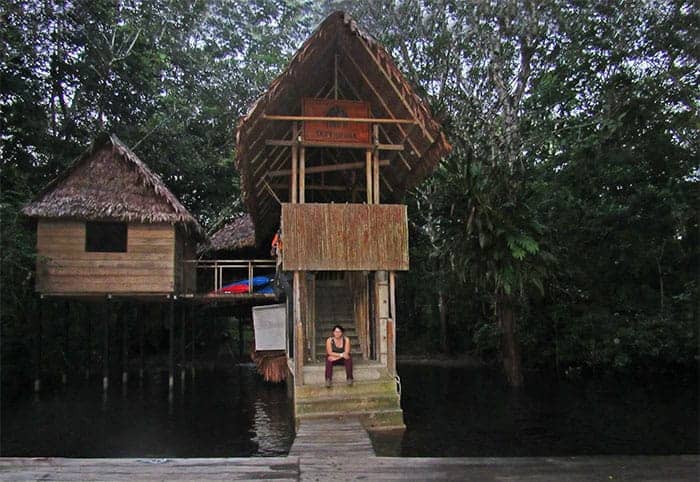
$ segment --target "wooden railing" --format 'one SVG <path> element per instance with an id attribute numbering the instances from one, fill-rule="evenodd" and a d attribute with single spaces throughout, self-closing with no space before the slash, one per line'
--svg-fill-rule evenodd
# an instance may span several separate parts
<path id="1" fill-rule="evenodd" d="M 199 286 L 197 291 L 210 291 L 219 292 L 223 287 L 225 283 L 231 282 L 240 279 L 248 279 L 248 293 L 254 293 L 253 278 L 257 275 L 265 275 L 274 276 L 276 265 L 275 260 L 269 259 L 235 260 L 224 260 L 217 259 L 213 260 L 189 260 L 183 262 L 193 264 L 198 274 L 197 279 L 200 280 L 199 273 L 203 271 L 212 271 L 212 283 L 209 289 L 201 290 Z"/>

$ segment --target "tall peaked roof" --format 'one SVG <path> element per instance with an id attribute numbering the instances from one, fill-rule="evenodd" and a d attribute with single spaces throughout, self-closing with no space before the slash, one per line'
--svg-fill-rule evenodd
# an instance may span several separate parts
<path id="1" fill-rule="evenodd" d="M 115 135 L 101 134 L 81 156 L 46 187 L 35 200 L 27 204 L 21 211 L 27 216 L 41 218 L 61 218 L 100 221 L 112 220 L 117 221 L 151 223 L 167 223 L 180 225 L 200 239 L 205 237 L 202 227 L 166 186 L 158 175 L 154 173 L 121 141 Z"/>
<path id="2" fill-rule="evenodd" d="M 268 171 L 289 167 L 290 161 L 289 148 L 266 143 L 266 139 L 291 139 L 290 123 L 266 119 L 264 115 L 300 115 L 302 97 L 322 97 L 332 95 L 340 90 L 343 98 L 369 101 L 372 117 L 414 120 L 413 125 L 383 124 L 379 135 L 392 144 L 404 144 L 404 151 L 390 154 L 390 165 L 382 169 L 382 199 L 399 199 L 407 190 L 416 185 L 433 171 L 441 158 L 449 152 L 451 147 L 425 101 L 419 97 L 398 69 L 388 52 L 345 12 L 336 12 L 327 17 L 296 53 L 288 66 L 270 85 L 268 89 L 238 122 L 236 165 L 241 175 L 244 201 L 260 235 L 270 234 L 278 219 L 279 207 L 266 178 Z"/>

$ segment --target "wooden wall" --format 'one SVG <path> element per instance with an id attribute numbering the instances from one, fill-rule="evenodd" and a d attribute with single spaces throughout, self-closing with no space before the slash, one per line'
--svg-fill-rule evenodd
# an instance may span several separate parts
<path id="1" fill-rule="evenodd" d="M 405 205 L 329 204 L 293 204 L 283 203 L 281 219 L 283 244 L 282 257 L 284 271 L 298 270 L 350 271 L 363 270 L 409 270 L 407 213 Z"/>
<path id="2" fill-rule="evenodd" d="M 193 263 L 184 263 L 185 260 L 196 260 L 196 248 L 194 243 L 187 234 L 181 229 L 177 229 L 175 239 L 175 291 L 178 293 L 193 293 L 197 290 L 196 281 L 196 265 Z"/>
<path id="3" fill-rule="evenodd" d="M 128 224 L 127 253 L 115 253 L 85 252 L 85 222 L 78 221 L 39 220 L 37 224 L 37 260 L 36 291 L 44 293 L 169 293 L 174 291 L 175 228 L 168 224 Z"/>

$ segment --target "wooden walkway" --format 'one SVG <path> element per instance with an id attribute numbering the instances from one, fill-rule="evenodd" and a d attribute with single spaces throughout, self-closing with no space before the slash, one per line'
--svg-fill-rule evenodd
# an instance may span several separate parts
<path id="1" fill-rule="evenodd" d="M 274 458 L 203 458 L 181 459 L 84 459 L 58 458 L 0 458 L 0 481 L 88 481 L 103 482 L 204 481 L 270 480 L 291 481 L 299 481 L 299 467 L 297 458 L 276 457 Z"/>
<path id="2" fill-rule="evenodd" d="M 304 459 L 318 459 L 330 457 L 339 457 L 351 460 L 370 457 L 375 455 L 369 435 L 362 426 L 358 418 L 348 418 L 341 420 L 326 418 L 322 419 L 305 419 L 301 422 L 289 454 Z"/>
<path id="3" fill-rule="evenodd" d="M 338 481 L 358 480 L 371 481 L 538 481 L 546 482 L 631 481 L 658 481 L 681 482 L 700 480 L 700 455 L 660 456 L 600 456 L 566 457 L 478 458 L 409 458 L 375 456 L 369 436 L 357 419 L 349 418 L 341 421 L 332 419 L 306 419 L 302 421 L 288 457 L 255 458 L 177 459 L 79 459 L 57 458 L 0 458 L 0 481 L 96 481 L 133 482 L 198 480 L 202 482 L 227 480 Z"/>
<path id="4" fill-rule="evenodd" d="M 399 458 L 364 456 L 302 457 L 187 459 L 77 459 L 55 458 L 0 458 L 0 481 L 103 481 L 118 482 L 183 481 L 260 480 L 305 481 L 346 481 L 350 480 L 381 481 L 539 481 L 545 482 L 640 481 L 695 482 L 700 479 L 698 469 L 700 457 L 696 455 L 674 456 L 608 456 L 574 457 L 476 458 Z"/>

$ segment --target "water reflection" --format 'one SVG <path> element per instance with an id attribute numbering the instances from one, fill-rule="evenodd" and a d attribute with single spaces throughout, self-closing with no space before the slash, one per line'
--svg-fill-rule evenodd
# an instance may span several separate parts
<path id="1" fill-rule="evenodd" d="M 524 390 L 513 390 L 506 386 L 500 373 L 481 369 L 428 367 L 404 365 L 398 368 L 403 383 L 402 402 L 407 429 L 402 438 L 383 434 L 373 434 L 373 442 L 378 453 L 387 456 L 552 456 L 595 454 L 680 454 L 700 452 L 698 437 L 698 380 L 691 374 L 683 378 L 630 379 L 561 381 L 531 375 Z"/>
<path id="2" fill-rule="evenodd" d="M 2 400 L 1 456 L 131 457 L 235 457 L 265 455 L 286 455 L 293 439 L 291 412 L 284 385 L 275 386 L 264 383 L 255 373 L 252 365 L 227 369 L 200 369 L 196 380 L 189 379 L 186 384 L 168 391 L 168 373 L 147 373 L 139 386 L 122 393 L 122 387 L 114 383 L 105 394 L 94 382 L 71 386 L 63 390 L 45 390 L 33 404 L 31 396 L 14 400 Z"/>

